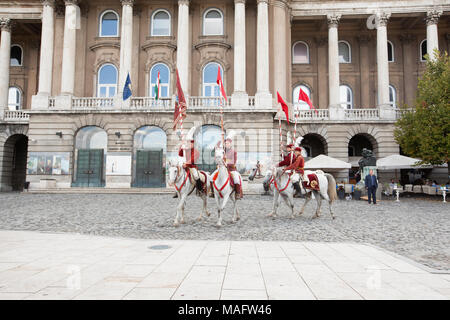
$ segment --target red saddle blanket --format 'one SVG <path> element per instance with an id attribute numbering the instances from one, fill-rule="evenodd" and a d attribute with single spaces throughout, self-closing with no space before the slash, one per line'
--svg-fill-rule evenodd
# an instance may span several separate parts
<path id="1" fill-rule="evenodd" d="M 305 181 L 303 181 L 303 187 L 309 189 L 313 190 L 320 191 L 319 184 L 319 182 L 316 174 L 308 174 L 307 176 L 309 180 L 309 184 Z"/>

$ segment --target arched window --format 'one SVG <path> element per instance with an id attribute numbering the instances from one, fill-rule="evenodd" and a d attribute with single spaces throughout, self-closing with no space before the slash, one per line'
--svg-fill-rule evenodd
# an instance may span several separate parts
<path id="1" fill-rule="evenodd" d="M 158 72 L 160 73 L 160 97 L 169 97 L 170 74 L 169 69 L 165 64 L 161 63 L 158 63 L 152 66 L 150 73 L 150 89 L 149 87 L 151 97 L 155 97 L 156 95 L 156 86 L 157 82 Z"/>
<path id="2" fill-rule="evenodd" d="M 23 52 L 22 48 L 18 45 L 13 45 L 11 46 L 10 57 L 10 66 L 22 66 Z"/>
<path id="3" fill-rule="evenodd" d="M 153 13 L 152 17 L 151 26 L 151 36 L 170 36 L 171 32 L 171 18 L 169 12 L 168 12 L 164 10 L 158 10 Z"/>
<path id="4" fill-rule="evenodd" d="M 117 13 L 111 10 L 106 10 L 108 11 L 103 12 L 100 18 L 99 31 L 99 35 L 102 37 L 115 37 L 119 36 L 119 17 Z"/>
<path id="5" fill-rule="evenodd" d="M 98 74 L 97 97 L 113 97 L 116 95 L 117 87 L 117 69 L 114 65 L 110 64 L 105 64 L 100 67 Z"/>
<path id="6" fill-rule="evenodd" d="M 162 149 L 164 154 L 166 153 L 167 149 L 167 137 L 165 131 L 158 127 L 152 126 L 145 126 L 136 130 L 134 137 L 134 147 L 137 151 L 137 149 Z"/>
<path id="7" fill-rule="evenodd" d="M 210 9 L 205 12 L 203 19 L 203 35 L 223 35 L 223 16 L 221 12 L 217 9 Z"/>
<path id="8" fill-rule="evenodd" d="M 351 88 L 347 85 L 341 85 L 340 88 L 340 99 L 342 107 L 343 107 L 346 109 L 352 109 L 353 107 L 353 96 Z"/>
<path id="9" fill-rule="evenodd" d="M 212 173 L 216 169 L 216 165 L 214 157 L 215 156 L 214 149 L 217 144 L 221 139 L 221 130 L 219 126 L 213 125 L 203 125 L 196 133 L 194 138 L 195 140 L 195 148 L 200 151 L 199 168 L 202 170 L 208 171 Z"/>
<path id="10" fill-rule="evenodd" d="M 421 62 L 425 62 L 426 61 L 425 56 L 427 53 L 427 41 L 425 38 L 420 44 L 420 60 Z"/>
<path id="11" fill-rule="evenodd" d="M 300 110 L 309 110 L 310 108 L 308 104 L 306 102 L 299 100 L 299 96 L 300 88 L 305 92 L 310 99 L 311 101 L 311 91 L 309 87 L 305 85 L 299 85 L 295 87 L 293 91 L 293 95 L 292 99 L 294 106 Z"/>
<path id="12" fill-rule="evenodd" d="M 22 95 L 20 89 L 16 87 L 10 87 L 8 93 L 8 106 L 9 110 L 19 110 L 21 109 L 22 99 Z"/>
<path id="13" fill-rule="evenodd" d="M 217 79 L 218 69 L 220 65 L 218 63 L 212 62 L 206 65 L 203 70 L 203 76 L 202 78 L 203 88 L 202 92 L 204 97 L 219 97 L 219 88 L 216 82 Z M 223 74 L 223 70 L 221 67 L 221 76 L 223 81 L 224 81 Z M 225 87 L 225 82 L 224 85 Z"/>
<path id="14" fill-rule="evenodd" d="M 309 49 L 308 45 L 304 42 L 303 41 L 299 41 L 294 44 L 292 56 L 293 56 L 292 60 L 294 64 L 306 64 L 310 63 L 309 58 Z"/>
<path id="15" fill-rule="evenodd" d="M 388 62 L 394 62 L 394 46 L 392 42 L 388 40 L 387 42 L 388 56 Z"/>
<path id="16" fill-rule="evenodd" d="M 95 126 L 87 126 L 82 128 L 77 132 L 76 136 L 75 145 L 75 149 L 104 149 L 106 152 L 107 146 L 107 135 L 106 131 L 99 127 Z"/>
<path id="17" fill-rule="evenodd" d="M 345 41 L 339 41 L 338 46 L 339 62 L 342 63 L 351 63 L 351 48 L 349 43 Z"/>
<path id="18" fill-rule="evenodd" d="M 389 85 L 389 101 L 392 107 L 397 108 L 396 101 L 396 88 L 391 85 Z"/>

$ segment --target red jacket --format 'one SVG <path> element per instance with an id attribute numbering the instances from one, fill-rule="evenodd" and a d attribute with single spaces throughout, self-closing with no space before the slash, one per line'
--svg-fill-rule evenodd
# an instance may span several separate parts
<path id="1" fill-rule="evenodd" d="M 295 154 L 292 152 L 284 156 L 284 157 L 282 161 L 278 163 L 278 167 L 281 167 L 288 166 L 295 162 L 296 158 Z"/>
<path id="2" fill-rule="evenodd" d="M 228 170 L 231 171 L 235 171 L 236 169 L 236 165 L 235 167 L 237 160 L 237 152 L 232 148 L 228 148 L 230 149 L 226 149 L 225 157 Z"/>
<path id="3" fill-rule="evenodd" d="M 190 168 L 196 168 L 196 164 L 200 155 L 198 151 L 194 148 L 184 149 L 184 154 L 186 162 L 186 166 Z M 182 157 L 183 157 L 183 151 L 180 147 L 178 155 Z"/>
<path id="4" fill-rule="evenodd" d="M 304 173 L 304 167 L 305 163 L 304 159 L 300 154 L 297 158 L 296 156 L 295 162 L 290 165 L 284 169 L 285 171 L 290 170 L 295 170 L 295 172 L 300 173 L 303 175 Z"/>

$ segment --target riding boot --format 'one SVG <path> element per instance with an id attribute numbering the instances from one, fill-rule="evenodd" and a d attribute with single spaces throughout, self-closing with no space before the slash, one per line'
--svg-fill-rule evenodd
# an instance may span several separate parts
<path id="1" fill-rule="evenodd" d="M 294 183 L 293 184 L 294 188 L 296 191 L 294 195 L 295 198 L 300 197 L 301 193 L 301 189 L 299 183 L 300 182 L 296 182 Z"/>
<path id="2" fill-rule="evenodd" d="M 175 193 L 173 197 L 174 198 L 178 198 L 178 193 Z"/>

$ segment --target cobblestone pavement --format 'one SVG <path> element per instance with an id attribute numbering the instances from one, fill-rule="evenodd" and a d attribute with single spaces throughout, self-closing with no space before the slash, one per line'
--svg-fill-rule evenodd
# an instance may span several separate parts
<path id="1" fill-rule="evenodd" d="M 217 218 L 214 199 L 208 199 L 208 204 L 212 213 L 210 217 L 201 222 L 195 220 L 201 209 L 201 199 L 191 196 L 186 208 L 186 223 L 177 228 L 173 227 L 177 199 L 172 199 L 172 195 L 140 194 L 40 194 L 0 193 L 0 229 L 9 230 L 30 230 L 52 232 L 64 232 L 152 239 L 227 240 L 254 240 L 346 242 L 369 243 L 394 252 L 436 269 L 450 270 L 450 206 L 440 201 L 405 199 L 398 203 L 394 201 L 381 201 L 377 206 L 369 205 L 364 201 L 337 201 L 333 207 L 337 217 L 333 222 L 328 212 L 328 204 L 323 205 L 321 218 L 311 219 L 316 206 L 315 200 L 309 203 L 303 216 L 298 216 L 293 220 L 288 217 L 288 209 L 283 203 L 279 210 L 279 215 L 275 220 L 266 216 L 271 210 L 272 196 L 245 196 L 239 204 L 242 219 L 234 225 L 231 221 L 231 202 L 227 205 L 222 228 L 215 227 Z M 296 199 L 297 213 L 304 199 Z"/>

